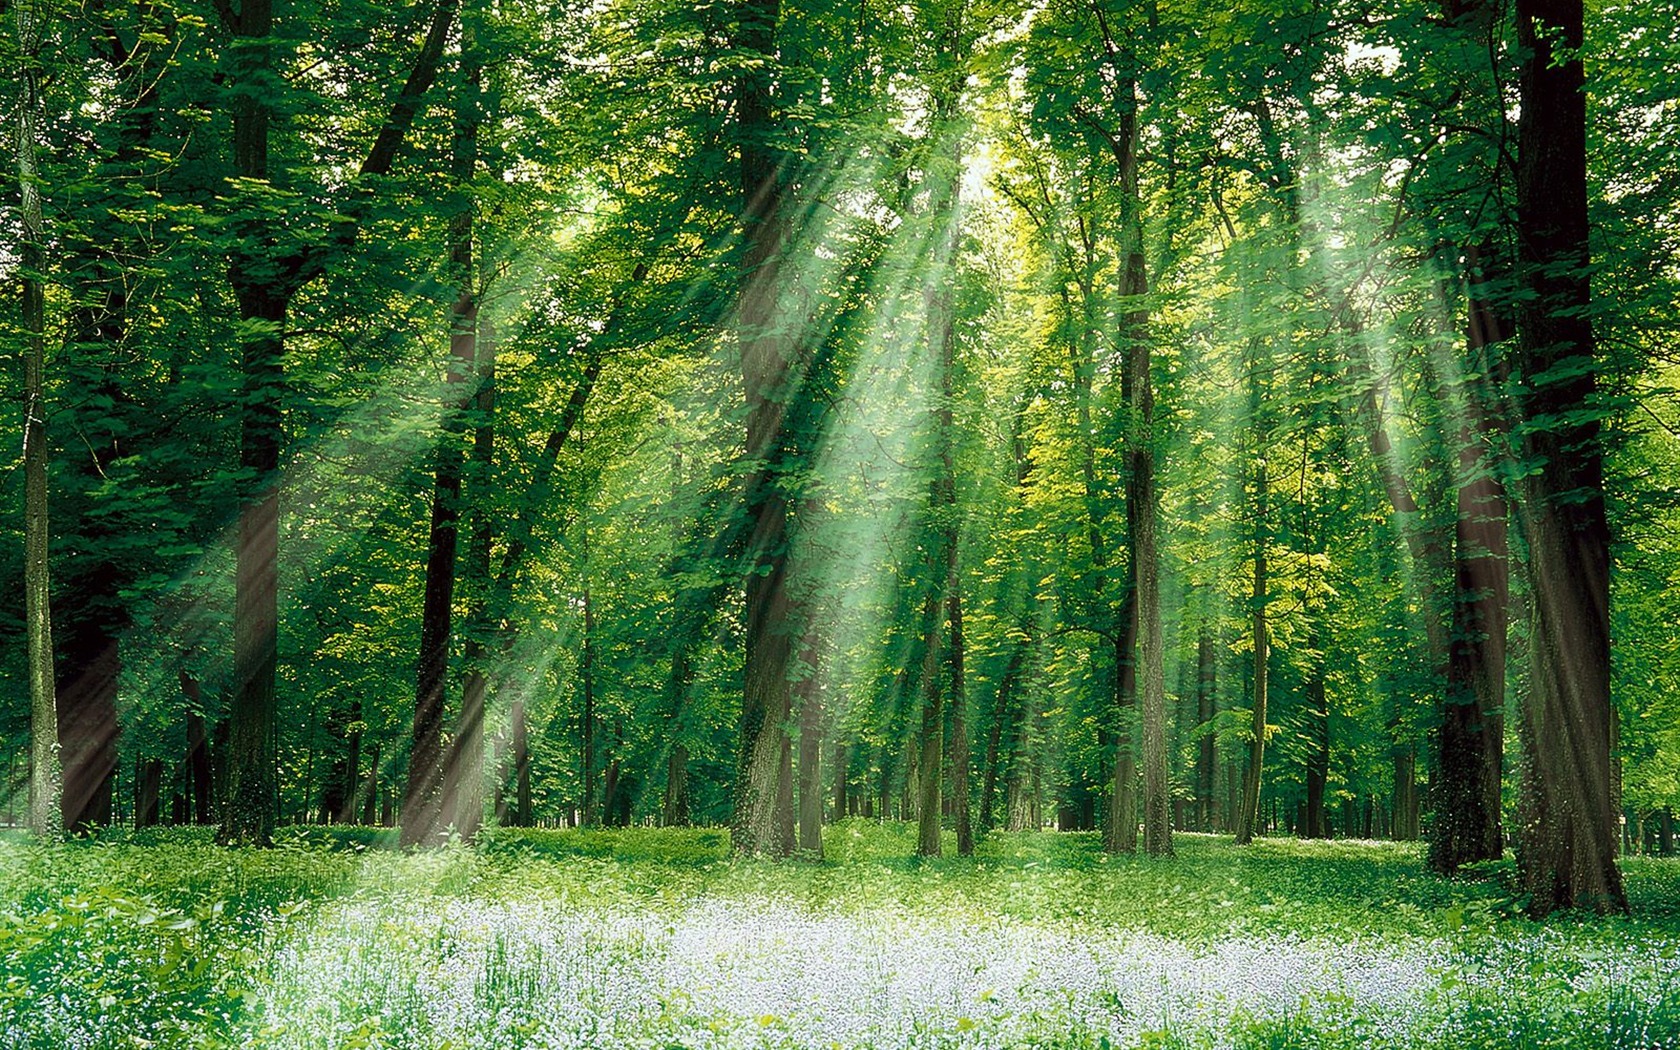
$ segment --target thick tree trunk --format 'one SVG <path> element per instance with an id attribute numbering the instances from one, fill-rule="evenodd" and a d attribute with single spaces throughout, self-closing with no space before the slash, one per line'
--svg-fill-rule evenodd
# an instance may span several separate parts
<path id="1" fill-rule="evenodd" d="M 28 825 L 38 837 L 58 839 L 64 828 L 62 805 L 63 790 L 49 602 L 47 448 L 45 421 L 45 304 L 41 274 L 44 267 L 44 233 L 38 181 L 37 150 L 41 104 L 39 63 L 43 38 L 42 12 L 36 0 L 16 0 L 13 11 L 21 61 L 20 92 L 16 112 L 15 154 L 20 196 L 21 243 L 18 272 L 21 289 L 21 319 L 24 332 L 24 440 L 25 510 L 24 595 L 31 719 Z"/>
<path id="2" fill-rule="evenodd" d="M 1581 0 L 1517 0 L 1518 40 L 1527 55 L 1521 77 L 1517 190 L 1520 287 L 1518 310 L 1527 460 L 1519 518 L 1527 541 L 1531 604 L 1530 646 L 1533 663 L 1522 721 L 1526 763 L 1519 867 L 1533 914 L 1580 906 L 1604 913 L 1627 910 L 1616 858 L 1617 818 L 1612 762 L 1615 712 L 1610 699 L 1609 550 L 1599 418 L 1594 409 L 1597 357 L 1590 313 L 1585 87 L 1582 59 L 1583 15 Z"/>
<path id="3" fill-rule="evenodd" d="M 225 844 L 268 846 L 277 820 L 278 791 L 275 771 L 278 553 L 278 493 L 284 384 L 283 335 L 292 289 L 277 282 L 273 231 L 265 221 L 241 220 L 228 272 L 241 321 L 242 387 L 240 399 L 240 466 L 250 479 L 237 529 L 234 633 L 234 687 L 227 791 L 218 838 Z M 250 85 L 273 72 L 273 0 L 249 0 L 242 4 L 235 23 L 234 65 L 247 89 L 232 94 L 234 172 L 240 179 L 267 180 L 271 112 L 268 92 Z"/>
<path id="4" fill-rule="evenodd" d="M 1126 315 L 1127 370 L 1129 374 L 1127 514 L 1134 592 L 1138 669 L 1141 685 L 1141 712 L 1144 771 L 1143 813 L 1144 849 L 1150 855 L 1173 854 L 1170 789 L 1168 781 L 1164 654 L 1159 601 L 1157 530 L 1159 495 L 1156 487 L 1153 427 L 1153 399 L 1148 311 L 1137 298 L 1147 294 L 1142 238 L 1142 203 L 1137 190 L 1136 155 L 1136 112 L 1133 108 L 1122 123 L 1122 134 L 1131 164 L 1122 166 L 1122 179 L 1128 187 L 1128 249 L 1124 289 L 1134 304 Z"/>
<path id="5" fill-rule="evenodd" d="M 469 289 L 455 301 L 450 312 L 450 355 L 447 379 L 450 390 L 442 435 L 435 450 L 434 488 L 428 539 L 414 717 L 410 736 L 408 777 L 401 813 L 403 846 L 431 843 L 443 829 L 445 766 L 443 732 L 456 574 L 463 460 L 460 443 L 464 427 L 463 417 L 472 395 L 463 393 L 473 367 L 476 302 Z M 470 225 L 464 242 L 456 240 L 451 261 L 471 267 Z"/>
<path id="6" fill-rule="evenodd" d="M 783 425 L 791 368 L 788 341 L 777 332 L 781 288 L 780 269 L 787 246 L 784 160 L 774 141 L 777 121 L 772 101 L 780 9 L 780 0 L 745 0 L 739 7 L 736 48 L 760 59 L 739 77 L 736 107 L 740 152 L 741 243 L 738 318 L 742 378 L 748 417 L 744 460 L 750 465 L 744 511 L 750 522 L 746 561 L 743 701 L 732 837 L 737 851 L 787 856 L 793 849 L 791 742 L 783 728 L 791 712 L 791 650 L 787 547 L 789 499 L 781 483 L 791 454 Z"/>
<path id="7" fill-rule="evenodd" d="M 104 601 L 106 589 L 117 585 L 109 572 L 96 570 L 83 579 L 89 604 L 61 633 L 62 659 L 58 666 L 63 678 L 56 684 L 58 732 L 61 749 L 63 826 L 68 830 L 82 830 L 110 824 L 112 816 L 112 792 L 117 763 L 117 696 L 121 667 L 119 639 L 124 618 L 119 608 Z"/>

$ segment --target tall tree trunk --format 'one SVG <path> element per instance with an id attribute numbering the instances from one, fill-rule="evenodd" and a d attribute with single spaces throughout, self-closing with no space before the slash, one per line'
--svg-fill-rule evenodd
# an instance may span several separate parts
<path id="1" fill-rule="evenodd" d="M 598 717 L 595 709 L 594 652 L 594 624 L 592 591 L 587 576 L 589 570 L 587 560 L 587 527 L 584 542 L 585 558 L 584 571 L 586 575 L 582 595 L 583 629 L 579 674 L 582 694 L 581 737 L 582 822 L 586 827 L 601 824 L 601 814 L 597 797 L 604 798 L 605 792 L 597 793 L 595 779 L 597 745 L 595 737 Z"/>
<path id="2" fill-rule="evenodd" d="M 743 701 L 732 835 L 737 851 L 787 856 L 794 844 L 791 804 L 784 810 L 780 799 L 791 796 L 791 742 L 783 728 L 791 710 L 791 648 L 787 561 L 789 498 L 780 481 L 792 464 L 783 425 L 790 374 L 788 341 L 777 332 L 781 266 L 787 245 L 785 161 L 775 143 L 778 120 L 772 100 L 780 15 L 780 0 L 743 0 L 739 7 L 736 48 L 757 58 L 741 75 L 737 86 L 736 117 L 740 151 L 741 246 L 738 321 L 743 385 L 748 416 L 745 459 L 749 466 L 744 511 L 750 522 L 746 557 Z"/>
<path id="3" fill-rule="evenodd" d="M 179 682 L 187 707 L 185 718 L 187 741 L 186 773 L 194 823 L 201 825 L 213 823 L 212 792 L 212 764 L 203 711 L 202 692 L 198 681 L 184 668 L 179 671 Z"/>
<path id="4" fill-rule="evenodd" d="M 939 857 L 942 853 L 941 833 L 942 799 L 942 759 L 944 728 L 944 688 L 939 665 L 940 641 L 940 602 L 936 593 L 930 589 L 923 612 L 924 636 L 923 664 L 920 684 L 923 695 L 919 756 L 914 768 L 916 783 L 907 793 L 915 798 L 918 825 L 918 855 Z"/>
<path id="5" fill-rule="evenodd" d="M 79 581 L 86 587 L 87 607 L 60 632 L 62 658 L 58 668 L 62 679 L 56 684 L 58 732 L 61 749 L 63 826 L 70 830 L 83 830 L 111 823 L 114 782 L 117 770 L 117 699 L 121 665 L 119 638 L 125 618 L 120 607 L 109 604 L 102 598 L 120 585 L 113 572 L 97 567 Z"/>
<path id="6" fill-rule="evenodd" d="M 442 738 L 451 643 L 463 469 L 462 436 L 477 392 L 470 382 L 476 367 L 478 296 L 471 186 L 477 163 L 479 61 L 470 11 L 463 21 L 450 176 L 460 197 L 449 224 L 449 267 L 459 289 L 449 311 L 446 411 L 435 455 L 434 491 L 427 552 L 414 718 L 411 735 L 408 780 L 401 812 L 402 844 L 410 846 L 432 841 L 459 812 L 446 788 L 459 788 L 463 779 L 452 774 Z"/>
<path id="7" fill-rule="evenodd" d="M 510 715 L 512 723 L 512 749 L 515 785 L 515 800 L 512 824 L 519 827 L 531 827 L 533 818 L 532 795 L 530 777 L 530 759 L 526 710 L 524 700 L 517 698 L 513 701 Z"/>
<path id="8" fill-rule="evenodd" d="M 1156 489 L 1149 311 L 1142 299 L 1148 291 L 1143 244 L 1142 201 L 1138 191 L 1136 83 L 1128 91 L 1130 106 L 1122 113 L 1121 132 L 1122 151 L 1121 178 L 1125 194 L 1125 270 L 1122 290 L 1129 303 L 1125 317 L 1128 429 L 1127 519 L 1134 591 L 1138 668 L 1142 688 L 1141 705 L 1144 770 L 1143 817 L 1145 852 L 1151 855 L 1172 855 L 1171 799 L 1167 768 L 1166 709 L 1164 686 L 1164 653 L 1159 602 L 1157 531 L 1160 498 Z"/>
<path id="9" fill-rule="evenodd" d="M 807 621 L 802 644 L 801 661 L 806 669 L 795 689 L 799 706 L 800 734 L 798 761 L 798 843 L 801 850 L 820 857 L 822 853 L 822 813 L 821 762 L 823 709 L 819 670 L 821 658 L 820 647 L 815 625 Z"/>
<path id="10" fill-rule="evenodd" d="M 474 379 L 472 396 L 463 404 L 464 415 L 472 417 L 474 439 L 466 472 L 472 502 L 466 564 L 461 570 L 463 588 L 474 605 L 467 623 L 485 600 L 490 570 L 491 525 L 488 509 L 482 505 L 487 495 L 494 436 L 489 417 L 493 404 L 494 338 L 478 314 L 483 278 L 475 259 L 476 241 L 474 181 L 478 168 L 480 127 L 483 119 L 482 60 L 478 42 L 480 7 L 474 2 L 463 3 L 461 14 L 460 75 L 455 104 L 451 176 L 464 200 L 451 222 L 451 266 L 461 282 L 458 298 L 451 311 L 451 363 L 465 358 L 471 365 Z M 467 645 L 468 673 L 464 679 L 461 708 L 444 766 L 443 791 L 444 818 L 465 840 L 475 838 L 482 824 L 484 805 L 484 719 L 485 679 L 471 664 L 482 659 L 482 642 L 471 638 Z"/>
<path id="11" fill-rule="evenodd" d="M 1199 627 L 1197 653 L 1196 717 L 1198 725 L 1203 726 L 1197 742 L 1196 789 L 1198 831 L 1211 832 L 1215 830 L 1215 776 L 1218 760 L 1217 737 L 1211 726 L 1216 715 L 1217 665 L 1213 637 L 1205 617 Z"/>
<path id="12" fill-rule="evenodd" d="M 234 621 L 234 683 L 226 790 L 218 839 L 227 844 L 269 845 L 277 818 L 276 711 L 279 483 L 284 377 L 284 331 L 289 304 L 300 288 L 322 274 L 329 260 L 352 248 L 360 224 L 347 222 L 317 246 L 301 250 L 278 243 L 283 230 L 265 206 L 239 216 L 229 225 L 236 242 L 229 256 L 228 277 L 241 321 L 240 466 L 250 480 L 238 525 Z M 269 142 L 275 70 L 273 0 L 247 0 L 226 16 L 234 39 L 230 54 L 234 175 L 255 185 L 269 179 Z M 421 50 L 362 164 L 361 175 L 386 175 L 432 81 L 455 14 L 454 0 L 439 0 Z"/>
<path id="13" fill-rule="evenodd" d="M 1612 763 L 1614 709 L 1610 700 L 1609 534 L 1604 497 L 1600 422 L 1594 406 L 1598 361 L 1590 312 L 1585 86 L 1582 58 L 1583 16 L 1581 0 L 1517 0 L 1518 41 L 1526 55 L 1521 76 L 1517 190 L 1520 289 L 1517 303 L 1527 462 L 1519 518 L 1527 543 L 1531 604 L 1530 647 L 1533 662 L 1522 727 L 1526 762 L 1519 867 L 1533 914 L 1580 906 L 1604 913 L 1627 910 L 1617 863 L 1617 822 Z"/>
<path id="14" fill-rule="evenodd" d="M 1428 861 L 1436 872 L 1449 876 L 1463 863 L 1502 856 L 1501 802 L 1503 711 L 1508 584 L 1505 496 L 1497 472 L 1507 440 L 1500 406 L 1510 377 L 1499 344 L 1511 336 L 1507 290 L 1491 286 L 1509 276 L 1494 236 L 1472 232 L 1460 246 L 1466 304 L 1464 380 L 1458 388 L 1461 396 L 1452 618 L 1440 727 L 1434 735 Z M 1456 31 L 1456 47 L 1444 59 L 1458 67 L 1489 61 L 1488 34 L 1503 16 L 1502 9 L 1488 0 L 1441 0 L 1442 20 Z M 1502 121 L 1499 77 L 1494 77 L 1484 91 L 1469 95 L 1470 112 L 1460 122 L 1497 132 Z M 1486 165 L 1504 165 L 1506 157 L 1489 155 Z M 1465 177 L 1477 178 L 1477 169 L 1466 163 Z M 1489 133 L 1488 144 L 1496 145 L 1499 137 Z"/>
<path id="15" fill-rule="evenodd" d="M 848 817 L 853 800 L 849 790 L 849 772 L 850 750 L 844 739 L 835 739 L 832 744 L 833 748 L 832 757 L 834 784 L 833 792 L 834 820 L 838 821 Z"/>
<path id="16" fill-rule="evenodd" d="M 1310 728 L 1310 743 L 1305 772 L 1306 794 L 1304 819 L 1300 833 L 1303 837 L 1321 839 L 1330 837 L 1326 805 L 1331 739 L 1325 676 L 1327 657 L 1324 651 L 1324 610 L 1314 617 L 1310 645 L 1315 655 L 1303 689 L 1306 713 Z"/>
<path id="17" fill-rule="evenodd" d="M 1268 700 L 1267 559 L 1265 528 L 1268 480 L 1267 470 L 1263 458 L 1256 466 L 1255 527 L 1251 598 L 1252 612 L 1253 682 L 1251 738 L 1247 765 L 1244 772 L 1235 836 L 1236 844 L 1245 845 L 1253 840 L 1260 818 L 1260 800 Z"/>
<path id="18" fill-rule="evenodd" d="M 24 571 L 28 674 L 31 701 L 29 827 L 39 837 L 56 840 L 63 832 L 63 777 L 60 757 L 49 595 L 47 457 L 44 393 L 45 353 L 45 317 L 42 272 L 44 265 L 44 233 L 38 181 L 37 150 L 41 106 L 40 61 L 44 29 L 39 0 L 15 0 L 13 11 L 19 48 L 20 95 L 16 112 L 15 156 L 19 182 L 21 233 L 19 276 L 24 334 L 24 392 L 25 546 Z"/>
<path id="19" fill-rule="evenodd" d="M 1016 706 L 1014 699 L 1029 643 L 1024 639 L 1012 642 L 1010 660 L 999 682 L 994 704 L 985 757 L 979 821 L 983 833 L 994 828 L 994 802 L 1003 754 L 1001 747 L 1005 741 L 1004 732 L 1009 729 L 1013 737 Z M 1011 778 L 1006 774 L 1003 780 L 1007 786 Z"/>
<path id="20" fill-rule="evenodd" d="M 135 774 L 135 810 L 134 825 L 137 829 L 160 825 L 160 795 L 163 765 L 161 760 L 153 758 L 136 759 Z"/>
<path id="21" fill-rule="evenodd" d="M 250 481 L 237 529 L 234 633 L 234 686 L 227 790 L 219 839 L 226 844 L 269 845 L 277 818 L 278 794 L 275 765 L 277 637 L 278 499 L 283 387 L 283 331 L 291 291 L 276 284 L 274 232 L 265 220 L 240 220 L 229 272 L 241 323 L 240 465 Z M 263 183 L 269 176 L 270 93 L 254 85 L 273 73 L 273 0 L 246 0 L 235 19 L 231 65 L 238 71 L 233 81 L 246 87 L 233 93 L 233 170 L 239 178 Z"/>
<path id="22" fill-rule="evenodd" d="M 967 693 L 965 677 L 965 649 L 960 584 L 953 572 L 947 583 L 947 605 L 950 635 L 948 660 L 951 677 L 950 694 L 952 733 L 951 749 L 952 805 L 958 855 L 971 856 L 975 847 L 971 813 L 970 752 L 967 712 Z"/>

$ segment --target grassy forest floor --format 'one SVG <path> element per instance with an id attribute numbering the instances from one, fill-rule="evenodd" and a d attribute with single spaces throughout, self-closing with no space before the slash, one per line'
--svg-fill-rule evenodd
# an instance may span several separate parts
<path id="1" fill-rule="evenodd" d="M 560 1048 L 843 1047 L 1680 1047 L 1680 861 L 1631 859 L 1624 864 L 1634 916 L 1610 920 L 1564 917 L 1539 925 L 1520 917 L 1495 868 L 1479 881 L 1443 882 L 1424 873 L 1418 848 L 1390 843 L 1263 841 L 1241 850 L 1222 838 L 1179 834 L 1177 859 L 1106 858 L 1090 834 L 992 834 L 973 858 L 913 859 L 914 828 L 849 821 L 826 831 L 827 860 L 778 863 L 732 859 L 720 830 L 498 831 L 481 846 L 408 855 L 376 848 L 367 829 L 300 830 L 273 851 L 221 851 L 195 828 L 47 848 L 0 841 L 0 1047 Z"/>

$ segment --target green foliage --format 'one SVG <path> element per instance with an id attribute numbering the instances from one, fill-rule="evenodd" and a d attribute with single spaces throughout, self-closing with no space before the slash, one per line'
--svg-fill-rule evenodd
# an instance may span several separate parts
<path id="1" fill-rule="evenodd" d="M 1647 911 L 1680 880 L 1674 860 L 1628 864 L 1632 919 L 1561 919 L 1542 926 L 1499 908 L 1497 886 L 1430 877 L 1415 846 L 1267 841 L 1243 851 L 1207 836 L 1183 836 L 1177 862 L 1107 856 L 1089 834 L 993 834 L 973 858 L 911 859 L 915 826 L 847 820 L 831 831 L 826 861 L 788 864 L 732 858 L 720 829 L 497 830 L 480 850 L 367 851 L 345 834 L 292 840 L 272 851 L 222 850 L 181 833 L 43 847 L 5 844 L 0 876 L 0 1027 L 15 1046 L 122 1045 L 131 1033 L 161 1046 L 441 1046 L 448 1040 L 544 1047 L 577 1025 L 618 1042 L 707 1039 L 720 1046 L 815 1045 L 826 1021 L 805 1002 L 775 998 L 747 977 L 809 937 L 860 939 L 832 945 L 827 978 L 848 995 L 856 954 L 880 937 L 884 958 L 916 959 L 948 937 L 989 938 L 1047 970 L 1043 979 L 1024 968 L 1006 984 L 968 986 L 960 1003 L 915 1001 L 912 1028 L 847 1044 L 867 1047 L 1009 1045 L 1060 1047 L 1380 1047 L 1404 1050 L 1507 1045 L 1636 1047 L 1665 1046 L 1680 1033 L 1680 994 L 1671 977 L 1680 937 L 1673 910 Z M 1278 986 L 1282 999 L 1230 1005 L 1211 999 L 1157 1016 L 1146 985 L 1119 992 L 1058 960 L 1062 945 L 1140 944 L 1130 966 L 1174 965 L 1162 987 L 1213 980 L 1194 959 L 1254 950 L 1252 981 L 1272 981 L 1265 967 L 1321 952 L 1336 963 L 1309 984 Z M 721 1008 L 682 972 L 644 984 L 698 944 L 711 982 L 743 981 L 748 1001 Z M 1372 964 L 1374 985 L 1337 986 L 1333 973 Z"/>

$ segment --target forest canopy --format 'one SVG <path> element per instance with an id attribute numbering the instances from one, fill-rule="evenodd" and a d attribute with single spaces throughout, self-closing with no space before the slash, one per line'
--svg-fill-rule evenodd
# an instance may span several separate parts
<path id="1" fill-rule="evenodd" d="M 1680 49 L 1673 1 L 1064 0 L 437 2 L 5 0 L 0 59 L 15 134 L 0 185 L 6 430 L 0 664 L 7 815 L 47 836 L 120 824 L 207 823 L 225 844 L 269 845 L 281 824 L 388 824 L 417 847 L 498 825 L 727 825 L 739 852 L 820 854 L 824 825 L 848 816 L 915 821 L 919 853 L 967 852 L 992 829 L 1099 830 L 1109 851 L 1172 854 L 1174 834 L 1422 839 L 1439 874 L 1515 855 L 1527 907 L 1626 910 L 1617 856 L 1673 851 L 1680 762 Z"/>

